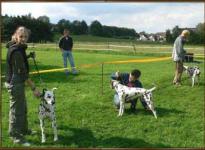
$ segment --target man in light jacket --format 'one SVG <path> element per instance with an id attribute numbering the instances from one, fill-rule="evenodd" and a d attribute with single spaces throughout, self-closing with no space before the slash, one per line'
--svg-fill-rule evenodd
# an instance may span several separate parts
<path id="1" fill-rule="evenodd" d="M 190 34 L 191 33 L 187 30 L 183 30 L 181 34 L 181 35 L 178 36 L 175 41 L 174 44 L 172 55 L 173 60 L 176 64 L 175 75 L 173 82 L 173 84 L 180 86 L 181 84 L 181 78 L 183 70 L 183 63 L 186 52 L 183 47 L 185 42 L 186 42 L 186 40 Z"/>

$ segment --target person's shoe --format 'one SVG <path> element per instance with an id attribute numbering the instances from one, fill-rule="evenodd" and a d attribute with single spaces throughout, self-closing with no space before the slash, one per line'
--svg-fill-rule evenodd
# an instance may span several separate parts
<path id="1" fill-rule="evenodd" d="M 69 76 L 70 72 L 68 71 L 64 73 L 67 75 L 65 76 Z"/>
<path id="2" fill-rule="evenodd" d="M 79 73 L 78 72 L 77 70 L 73 70 L 72 73 L 73 74 L 75 75 Z"/>
<path id="3" fill-rule="evenodd" d="M 174 85 L 178 86 L 181 86 L 181 83 L 178 82 Z"/>
<path id="4" fill-rule="evenodd" d="M 31 145 L 30 143 L 26 141 L 21 138 L 12 138 L 13 140 L 14 145 L 15 144 L 19 144 L 23 146 L 28 147 Z"/>

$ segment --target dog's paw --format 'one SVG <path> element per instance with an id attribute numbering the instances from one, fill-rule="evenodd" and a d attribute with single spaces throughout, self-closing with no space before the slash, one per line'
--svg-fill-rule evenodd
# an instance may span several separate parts
<path id="1" fill-rule="evenodd" d="M 43 139 L 42 138 L 41 143 L 45 143 L 46 141 L 47 140 Z"/>
<path id="2" fill-rule="evenodd" d="M 58 137 L 55 137 L 54 140 L 54 142 L 58 141 Z"/>

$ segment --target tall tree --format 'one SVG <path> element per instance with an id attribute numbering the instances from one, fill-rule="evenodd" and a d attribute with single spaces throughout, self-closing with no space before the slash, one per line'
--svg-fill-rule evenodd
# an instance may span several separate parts
<path id="1" fill-rule="evenodd" d="M 46 23 L 50 23 L 50 21 L 49 17 L 48 17 L 44 15 L 45 16 L 39 16 L 37 19 L 41 21 Z"/>
<path id="2" fill-rule="evenodd" d="M 170 43 L 174 42 L 173 41 L 172 35 L 170 30 L 168 30 L 170 29 L 166 30 L 166 42 Z"/>
<path id="3" fill-rule="evenodd" d="M 103 28 L 100 22 L 96 20 L 92 22 L 90 26 L 90 34 L 93 35 L 97 36 L 101 36 L 103 32 Z"/>
<path id="4" fill-rule="evenodd" d="M 67 29 L 71 29 L 71 22 L 68 20 L 63 19 L 59 20 L 57 24 L 58 32 L 60 32 L 62 34 L 64 29 L 67 28 Z"/>
<path id="5" fill-rule="evenodd" d="M 82 21 L 81 22 L 82 34 L 88 34 L 88 25 L 87 24 L 84 20 Z"/>
<path id="6" fill-rule="evenodd" d="M 82 31 L 81 22 L 77 20 L 76 20 L 72 22 L 71 27 L 71 32 L 76 35 L 78 35 L 82 34 Z"/>
<path id="7" fill-rule="evenodd" d="M 172 37 L 174 40 L 180 35 L 181 31 L 178 26 L 175 26 L 172 30 Z"/>
<path id="8" fill-rule="evenodd" d="M 197 33 L 199 43 L 204 44 L 205 42 L 205 23 L 199 23 L 196 27 L 196 35 Z"/>

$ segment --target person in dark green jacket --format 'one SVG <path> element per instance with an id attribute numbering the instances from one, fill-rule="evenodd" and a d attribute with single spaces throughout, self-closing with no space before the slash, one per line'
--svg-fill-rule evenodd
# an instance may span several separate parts
<path id="1" fill-rule="evenodd" d="M 9 134 L 14 143 L 22 144 L 22 145 L 26 146 L 30 146 L 30 143 L 26 142 L 24 136 L 24 135 L 29 134 L 31 134 L 32 130 L 28 129 L 27 110 L 27 105 L 25 95 L 25 84 L 26 82 L 33 92 L 34 96 L 38 97 L 42 94 L 38 91 L 33 82 L 29 77 L 29 67 L 28 60 L 26 60 L 30 57 L 26 54 L 27 45 L 26 44 L 29 34 L 29 30 L 22 26 L 18 28 L 17 29 L 12 37 L 12 39 L 7 45 L 8 50 L 7 54 L 6 69 L 7 69 L 5 86 L 7 87 L 10 94 L 10 101 L 9 122 Z"/>

